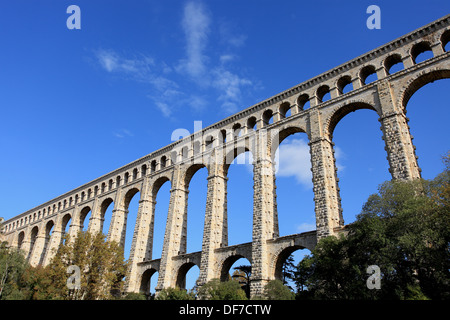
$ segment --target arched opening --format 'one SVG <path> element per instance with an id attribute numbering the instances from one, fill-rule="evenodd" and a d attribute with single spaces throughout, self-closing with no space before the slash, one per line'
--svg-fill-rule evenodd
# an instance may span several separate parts
<path id="1" fill-rule="evenodd" d="M 307 94 L 303 94 L 298 97 L 297 102 L 299 110 L 305 110 L 309 108 L 310 106 L 310 99 L 308 95 Z"/>
<path id="2" fill-rule="evenodd" d="M 299 264 L 305 256 L 310 254 L 310 250 L 300 246 L 291 246 L 281 251 L 276 258 L 274 268 L 274 278 L 283 282 L 284 285 L 288 286 L 291 290 L 295 292 L 299 292 L 307 290 L 307 279 L 302 277 L 301 274 L 301 270 L 298 268 Z M 297 282 L 296 284 L 293 278 L 296 277 Z M 300 274 L 293 274 L 299 271 Z"/>
<path id="3" fill-rule="evenodd" d="M 442 47 L 444 52 L 446 52 L 450 50 L 450 44 L 449 46 L 450 40 L 450 30 L 446 30 L 442 35 L 440 40 L 441 40 Z"/>
<path id="4" fill-rule="evenodd" d="M 402 58 L 400 54 L 392 54 L 385 59 L 384 64 L 385 69 L 388 75 L 389 74 L 393 74 L 404 69 L 404 64 L 403 66 Z"/>
<path id="5" fill-rule="evenodd" d="M 127 212 L 126 223 L 125 235 L 124 250 L 124 258 L 127 260 L 130 254 L 132 243 L 133 238 L 135 230 L 139 207 L 139 201 L 141 195 L 138 188 L 131 188 L 126 194 L 124 200 L 124 207 Z"/>
<path id="6" fill-rule="evenodd" d="M 44 244 L 42 252 L 40 257 L 39 264 L 42 265 L 44 261 L 44 259 L 47 254 L 47 250 L 50 240 L 54 226 L 54 224 L 53 220 L 49 220 L 51 221 L 48 221 L 45 227 L 45 233 Z"/>
<path id="7" fill-rule="evenodd" d="M 159 275 L 158 271 L 152 268 L 145 271 L 142 275 L 141 280 L 140 289 L 139 291 L 147 296 L 147 299 L 151 299 L 150 298 L 155 292 L 155 288 L 157 284 L 158 275 Z"/>
<path id="8" fill-rule="evenodd" d="M 108 235 L 110 224 L 112 217 L 113 212 L 112 212 L 114 208 L 113 199 L 109 198 L 106 198 L 102 203 L 100 207 L 101 228 L 102 232 L 104 235 Z"/>
<path id="9" fill-rule="evenodd" d="M 30 233 L 30 251 L 28 253 L 28 259 L 30 258 L 33 251 L 34 246 L 37 238 L 38 232 L 39 230 L 37 226 L 36 226 L 34 227 L 33 227 Z"/>
<path id="10" fill-rule="evenodd" d="M 410 132 L 414 138 L 413 143 L 416 148 L 415 152 L 418 157 L 418 165 L 422 170 L 421 174 L 423 179 L 432 179 L 439 173 L 443 171 L 442 156 L 446 154 L 450 149 L 449 138 L 450 134 L 449 130 L 448 121 L 450 114 L 450 107 L 449 103 L 450 99 L 450 70 L 445 71 L 438 71 L 429 73 L 418 78 L 410 85 L 405 93 L 405 97 L 403 106 L 407 112 L 407 116 L 409 120 Z"/>
<path id="11" fill-rule="evenodd" d="M 247 120 L 247 131 L 254 130 L 252 131 L 256 131 L 257 128 L 256 127 L 257 120 L 256 117 L 253 116 L 251 117 Z"/>
<path id="12" fill-rule="evenodd" d="M 289 102 L 285 102 L 281 104 L 279 108 L 279 111 L 281 119 L 291 116 L 291 107 Z"/>
<path id="13" fill-rule="evenodd" d="M 24 239 L 25 235 L 24 231 L 21 231 L 18 236 L 17 245 L 18 249 L 20 250 L 22 246 Z"/>
<path id="14" fill-rule="evenodd" d="M 350 76 L 348 75 L 346 75 L 342 77 L 336 83 L 339 94 L 344 94 L 353 90 L 352 80 Z"/>
<path id="15" fill-rule="evenodd" d="M 308 135 L 302 129 L 295 127 L 290 127 L 281 131 L 276 138 L 279 142 L 272 151 L 274 159 L 276 183 L 276 195 L 277 209 L 279 232 L 279 236 L 294 234 L 314 230 L 316 230 L 314 197 L 312 185 L 311 160 Z"/>
<path id="16" fill-rule="evenodd" d="M 228 179 L 226 194 L 228 230 L 228 245 L 244 243 L 252 241 L 252 227 L 253 205 L 253 157 L 251 152 L 246 148 L 242 147 L 233 150 L 234 154 L 228 155 L 227 158 L 224 171 Z"/>
<path id="17" fill-rule="evenodd" d="M 70 214 L 67 214 L 63 217 L 62 222 L 61 228 L 62 232 L 62 240 L 64 244 L 64 236 L 69 233 L 70 226 L 71 216 Z"/>
<path id="18" fill-rule="evenodd" d="M 330 100 L 331 96 L 330 95 L 330 90 L 329 86 L 325 85 L 323 85 L 319 87 L 316 92 L 316 96 L 318 100 L 318 103 L 321 103 Z"/>
<path id="19" fill-rule="evenodd" d="M 239 123 L 235 123 L 237 124 L 234 124 L 232 128 L 233 132 L 233 137 L 236 138 L 242 135 L 242 129 L 240 124 Z"/>
<path id="20" fill-rule="evenodd" d="M 273 123 L 273 111 L 271 109 L 267 109 L 269 110 L 264 111 L 263 116 L 262 114 L 263 127 Z"/>
<path id="21" fill-rule="evenodd" d="M 417 64 L 426 60 L 433 58 L 433 53 L 431 47 L 431 45 L 427 42 L 425 40 L 414 45 L 411 49 L 410 53 L 414 63 Z"/>
<path id="22" fill-rule="evenodd" d="M 206 207 L 207 187 L 208 170 L 203 164 L 197 164 L 191 166 L 186 172 L 185 183 L 186 189 L 189 190 L 188 198 L 187 219 L 187 228 L 186 233 L 187 237 L 186 242 L 187 253 L 201 251 L 202 249 L 203 231 Z"/>
<path id="23" fill-rule="evenodd" d="M 152 243 L 153 241 L 152 250 L 152 258 L 153 260 L 161 257 L 164 241 L 165 232 L 169 207 L 170 198 L 171 190 L 171 184 L 169 179 L 165 177 L 160 177 L 154 184 L 152 193 L 156 203 L 155 208 Z"/>
<path id="24" fill-rule="evenodd" d="M 359 75 L 363 85 L 366 85 L 373 82 L 377 80 L 376 70 L 375 66 L 371 65 L 369 65 L 362 68 Z"/>
<path id="25" fill-rule="evenodd" d="M 89 207 L 85 207 L 81 210 L 79 220 L 80 229 L 84 231 L 87 231 L 89 227 L 89 222 L 91 215 L 91 208 Z"/>
<path id="26" fill-rule="evenodd" d="M 221 268 L 220 281 L 238 281 L 249 299 L 250 295 L 251 264 L 248 259 L 241 255 L 234 255 L 227 258 L 223 263 Z"/>
<path id="27" fill-rule="evenodd" d="M 337 174 L 339 181 L 340 195 L 343 212 L 343 216 L 345 224 L 352 223 L 360 212 L 363 205 L 371 194 L 376 193 L 378 185 L 387 180 L 391 179 L 384 143 L 382 139 L 382 131 L 380 130 L 379 115 L 371 105 L 363 103 L 354 103 L 345 106 L 336 111 L 332 118 L 330 119 L 329 128 L 330 137 L 334 144 L 334 155 L 336 160 Z"/>
<path id="28" fill-rule="evenodd" d="M 191 290 L 196 286 L 196 283 L 199 276 L 199 272 L 200 270 L 198 266 L 197 266 L 192 262 L 188 262 L 184 264 L 183 264 L 178 271 L 176 278 L 176 286 L 182 289 Z"/>

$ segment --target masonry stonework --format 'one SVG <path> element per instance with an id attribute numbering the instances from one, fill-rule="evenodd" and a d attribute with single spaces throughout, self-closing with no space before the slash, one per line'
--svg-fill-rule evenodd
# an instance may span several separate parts
<path id="1" fill-rule="evenodd" d="M 361 109 L 369 109 L 378 114 L 390 172 L 393 179 L 408 180 L 420 178 L 420 170 L 406 115 L 407 104 L 411 96 L 424 85 L 439 79 L 450 78 L 450 53 L 444 50 L 450 39 L 450 15 L 440 19 L 229 117 L 75 189 L 2 223 L 1 237 L 13 247 L 20 248 L 32 265 L 47 265 L 62 242 L 67 225 L 72 239 L 86 226 L 91 233 L 102 232 L 107 207 L 114 206 L 107 239 L 124 245 L 129 203 L 139 191 L 140 197 L 127 274 L 125 290 L 129 292 L 148 291 L 151 276 L 158 271 L 156 291 L 167 287 L 184 286 L 186 273 L 194 265 L 199 266 L 200 274 L 197 284 L 201 285 L 214 278 L 225 280 L 232 264 L 243 256 L 252 263 L 251 296 L 261 295 L 267 282 L 281 277 L 281 269 L 284 259 L 297 249 L 306 248 L 312 250 L 320 239 L 340 232 L 344 226 L 333 141 L 333 131 L 339 121 L 349 113 Z M 283 237 L 279 236 L 278 223 L 275 163 L 275 152 L 283 139 L 296 132 L 307 133 L 309 142 L 316 222 L 316 230 Z M 228 245 L 227 195 L 228 170 L 238 155 L 249 150 L 253 156 L 253 221 L 252 242 L 232 246 Z M 207 188 L 207 199 L 201 252 L 186 252 L 187 226 L 187 203 L 191 178 L 201 168 L 208 169 Z M 156 195 L 164 183 L 171 183 L 171 194 L 161 259 L 152 257 Z M 416 56 L 424 51 L 431 51 L 434 57 L 416 64 Z M 403 70 L 390 74 L 390 67 L 397 62 L 403 63 Z M 365 83 L 370 73 L 376 74 L 377 80 L 371 83 Z M 352 91 L 343 93 L 343 86 L 352 83 Z M 328 91 L 332 97 L 329 101 L 321 101 Z M 308 100 L 311 108 L 303 109 Z"/>

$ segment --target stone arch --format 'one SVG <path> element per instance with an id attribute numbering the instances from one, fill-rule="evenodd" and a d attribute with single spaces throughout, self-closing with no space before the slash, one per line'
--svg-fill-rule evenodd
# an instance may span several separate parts
<path id="1" fill-rule="evenodd" d="M 252 116 L 247 119 L 247 131 L 253 130 L 256 131 L 257 120 L 255 116 Z"/>
<path id="2" fill-rule="evenodd" d="M 263 125 L 262 126 L 264 127 L 272 123 L 270 122 L 274 120 L 273 119 L 274 113 L 272 109 L 268 109 L 264 111 L 262 115 L 262 121 Z"/>
<path id="3" fill-rule="evenodd" d="M 306 129 L 301 127 L 301 126 L 294 124 L 290 124 L 282 127 L 278 130 L 274 136 L 272 136 L 271 142 L 271 150 L 272 160 L 274 159 L 276 152 L 283 141 L 284 140 L 289 136 L 299 132 L 303 133 L 307 133 Z M 309 139 L 310 138 L 308 134 L 308 141 Z"/>
<path id="4" fill-rule="evenodd" d="M 367 66 L 362 67 L 359 72 L 359 76 L 363 85 L 369 84 L 366 81 L 367 78 L 373 74 L 376 75 L 376 67 L 373 65 L 365 65 Z"/>
<path id="5" fill-rule="evenodd" d="M 25 233 L 26 232 L 22 231 L 18 234 L 17 241 L 17 248 L 20 249 L 21 249 L 21 247 L 23 243 L 25 237 Z"/>
<path id="6" fill-rule="evenodd" d="M 124 209 L 127 210 L 130 203 L 132 199 L 140 190 L 137 186 L 130 188 L 126 193 L 123 199 Z"/>
<path id="7" fill-rule="evenodd" d="M 316 97 L 318 101 L 318 103 L 321 103 L 328 100 L 324 100 L 324 96 L 328 93 L 330 93 L 330 88 L 328 85 L 324 84 L 325 85 L 321 85 L 318 89 L 317 87 L 316 93 Z"/>
<path id="8" fill-rule="evenodd" d="M 34 246 L 38 236 L 39 232 L 39 228 L 38 226 L 34 226 L 30 231 L 29 236 L 30 245 L 30 249 L 28 253 L 28 259 L 30 258 L 33 251 Z"/>
<path id="9" fill-rule="evenodd" d="M 230 166 L 237 157 L 241 154 L 247 152 L 249 152 L 253 154 L 252 149 L 248 142 L 250 141 L 246 138 L 245 142 L 239 145 L 235 145 L 232 150 L 225 150 L 224 158 L 222 163 L 224 163 L 224 165 L 223 169 L 224 175 L 227 175 Z"/>
<path id="10" fill-rule="evenodd" d="M 237 261 L 242 258 L 243 258 L 247 259 L 251 264 L 251 257 L 245 255 L 241 253 L 241 254 L 236 253 L 229 256 L 225 258 L 222 262 L 218 264 L 219 266 L 219 274 L 220 278 L 219 278 L 221 282 L 227 281 L 228 279 L 229 272 L 233 264 Z"/>
<path id="11" fill-rule="evenodd" d="M 406 111 L 406 107 L 412 95 L 418 90 L 422 87 L 429 83 L 431 83 L 437 80 L 450 78 L 450 69 L 435 69 L 430 71 L 430 70 L 423 72 L 416 76 L 411 78 L 406 84 L 403 88 L 402 92 L 399 93 L 399 101 L 404 111 Z"/>
<path id="12" fill-rule="evenodd" d="M 78 225 L 80 226 L 80 230 L 83 230 L 84 225 L 85 221 L 85 220 L 87 216 L 91 210 L 92 209 L 88 206 L 86 206 L 82 208 L 79 214 L 78 221 Z"/>
<path id="13" fill-rule="evenodd" d="M 400 53 L 394 53 L 386 57 L 382 63 L 383 67 L 384 67 L 387 74 L 392 74 L 391 69 L 394 65 L 399 64 L 401 64 L 402 68 L 404 68 L 403 63 L 402 57 Z"/>
<path id="14" fill-rule="evenodd" d="M 292 245 L 294 246 L 290 246 L 283 248 L 279 249 L 274 255 L 270 265 L 271 269 L 271 275 L 274 279 L 278 280 L 282 280 L 282 269 L 283 265 L 286 260 L 291 254 L 297 250 L 307 249 L 308 248 L 298 245 Z"/>
<path id="15" fill-rule="evenodd" d="M 412 46 L 410 50 L 410 54 L 412 59 L 415 65 L 417 63 L 416 60 L 419 55 L 425 52 L 430 51 L 432 54 L 432 50 L 430 42 L 426 41 L 420 41 Z"/>
<path id="16" fill-rule="evenodd" d="M 289 102 L 285 101 L 286 102 L 282 102 L 279 106 L 278 109 L 280 116 L 281 120 L 282 119 L 286 118 L 286 115 L 291 108 L 291 104 Z"/>
<path id="17" fill-rule="evenodd" d="M 60 229 L 62 233 L 65 233 L 65 230 L 69 222 L 72 218 L 72 215 L 70 213 L 66 213 L 68 214 L 65 214 L 61 220 L 61 222 Z"/>
<path id="18" fill-rule="evenodd" d="M 149 294 L 150 292 L 150 281 L 152 277 L 158 270 L 154 268 L 149 268 L 143 272 L 141 276 L 140 287 L 139 291 L 142 293 Z"/>
<path id="19" fill-rule="evenodd" d="M 299 110 L 304 110 L 308 108 L 305 108 L 306 104 L 310 101 L 310 98 L 308 94 L 301 94 L 297 99 L 297 103 Z"/>
<path id="20" fill-rule="evenodd" d="M 347 104 L 337 107 L 332 114 L 328 119 L 325 129 L 328 133 L 330 139 L 332 140 L 333 133 L 336 126 L 339 122 L 342 119 L 351 112 L 361 109 L 369 109 L 379 113 L 373 105 L 366 102 L 360 101 L 354 101 L 356 102 L 351 102 Z"/>
<path id="21" fill-rule="evenodd" d="M 175 285 L 179 288 L 184 289 L 186 288 L 186 276 L 190 269 L 196 265 L 194 262 L 190 261 L 185 263 L 178 269 L 175 279 L 176 279 Z M 200 266 L 196 266 L 199 268 L 200 268 Z"/>
<path id="22" fill-rule="evenodd" d="M 159 190 L 162 186 L 164 184 L 168 181 L 170 181 L 170 179 L 166 176 L 161 176 L 154 181 L 152 185 L 152 198 L 155 199 L 156 199 L 157 194 Z"/>
<path id="23" fill-rule="evenodd" d="M 446 45 L 450 42 L 450 29 L 448 29 L 443 32 L 440 38 L 441 46 L 442 44 L 442 49 L 445 53 L 446 50 L 445 49 Z"/>
<path id="24" fill-rule="evenodd" d="M 351 90 L 349 91 L 353 90 L 352 81 L 352 79 L 350 75 L 345 75 L 341 77 L 336 81 L 336 88 L 337 88 L 340 95 L 344 94 L 344 88 L 345 88 L 349 85 L 351 86 Z"/>
<path id="25" fill-rule="evenodd" d="M 198 164 L 193 164 L 186 169 L 184 175 L 183 183 L 185 188 L 187 189 L 189 186 L 191 180 L 196 173 L 198 171 L 201 169 L 206 167 L 209 174 L 209 170 L 207 166 L 206 166 L 202 163 Z"/>

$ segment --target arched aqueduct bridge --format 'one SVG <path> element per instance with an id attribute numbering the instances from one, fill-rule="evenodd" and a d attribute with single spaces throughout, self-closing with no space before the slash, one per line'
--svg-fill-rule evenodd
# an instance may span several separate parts
<path id="1" fill-rule="evenodd" d="M 159 272 L 157 290 L 184 284 L 186 271 L 195 264 L 200 268 L 199 285 L 213 278 L 224 278 L 230 267 L 238 258 L 245 257 L 252 263 L 251 295 L 259 295 L 267 281 L 279 277 L 282 263 L 289 254 L 299 248 L 313 249 L 318 239 L 338 232 L 344 227 L 332 139 L 335 126 L 346 114 L 359 109 L 370 109 L 378 114 L 392 179 L 419 179 L 420 173 L 406 115 L 406 105 L 413 93 L 426 84 L 436 80 L 450 77 L 450 53 L 444 50 L 450 39 L 450 14 L 427 25 L 214 124 L 32 209 L 6 221 L 3 226 L 4 236 L 11 246 L 20 248 L 26 252 L 31 265 L 48 264 L 53 251 L 61 242 L 64 231 L 70 221 L 69 233 L 73 235 L 83 228 L 87 214 L 91 211 L 88 232 L 101 232 L 105 212 L 109 205 L 115 203 L 107 239 L 124 243 L 129 202 L 136 193 L 140 192 L 139 207 L 129 260 L 130 264 L 126 280 L 126 290 L 130 292 L 145 290 L 152 273 Z M 274 149 L 288 136 L 297 132 L 307 133 L 310 148 L 316 222 L 316 230 L 279 238 L 274 169 Z M 228 247 L 227 224 L 227 174 L 231 161 L 246 150 L 252 152 L 254 185 L 252 242 Z M 206 205 L 202 248 L 201 252 L 186 253 L 187 198 L 191 179 L 198 169 L 206 167 L 208 172 Z M 161 186 L 169 180 L 172 187 L 161 259 L 152 260 L 153 227 L 156 195 Z M 433 57 L 416 64 L 416 58 L 425 51 L 431 51 Z M 397 63 L 403 64 L 403 70 L 390 74 L 390 68 Z M 375 81 L 366 84 L 366 78 L 373 73 L 377 76 Z M 325 93 L 330 93 L 330 100 L 322 101 Z M 352 85 L 352 90 L 343 93 L 346 85 Z M 303 108 L 308 101 L 310 108 Z"/>

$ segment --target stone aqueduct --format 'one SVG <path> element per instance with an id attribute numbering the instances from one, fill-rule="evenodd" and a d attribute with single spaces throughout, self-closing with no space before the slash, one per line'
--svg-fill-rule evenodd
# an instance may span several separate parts
<path id="1" fill-rule="evenodd" d="M 124 243 L 128 209 L 131 198 L 139 191 L 141 196 L 129 259 L 130 264 L 126 280 L 126 290 L 130 292 L 146 290 L 152 273 L 159 272 L 157 290 L 168 287 L 183 286 L 187 272 L 194 264 L 200 268 L 199 285 L 213 278 L 224 279 L 231 265 L 242 256 L 252 263 L 251 295 L 260 294 L 265 283 L 280 276 L 281 265 L 288 255 L 299 248 L 313 249 L 318 239 L 338 232 L 344 227 L 332 139 L 334 127 L 347 113 L 360 109 L 370 109 L 378 114 L 392 179 L 413 179 L 421 177 L 406 115 L 406 105 L 413 93 L 426 84 L 450 76 L 450 54 L 445 48 L 450 39 L 450 14 L 442 18 L 242 111 L 62 195 L 4 222 L 2 232 L 9 245 L 25 250 L 32 265 L 47 265 L 60 242 L 70 220 L 69 234 L 74 235 L 84 227 L 87 212 L 92 211 L 88 228 L 89 232 L 101 232 L 106 208 L 114 202 L 114 208 L 107 239 Z M 316 221 L 316 230 L 279 238 L 274 167 L 274 150 L 283 139 L 296 132 L 307 133 L 310 148 Z M 253 176 L 254 182 L 252 242 L 228 247 L 227 230 L 227 173 L 230 163 L 239 153 L 251 151 L 253 158 Z M 207 167 L 207 199 L 201 252 L 186 253 L 187 203 L 190 180 L 197 170 Z M 152 249 L 155 200 L 159 189 L 168 180 L 172 186 L 161 259 L 152 259 Z M 431 50 L 433 57 L 416 64 L 417 55 Z M 403 63 L 403 69 L 391 74 L 390 69 L 395 63 Z M 366 79 L 371 73 L 376 75 L 376 81 L 366 84 Z M 343 88 L 350 83 L 354 89 L 344 93 Z M 322 101 L 328 91 L 331 99 Z M 308 109 L 302 108 L 308 100 L 310 105 Z"/>

